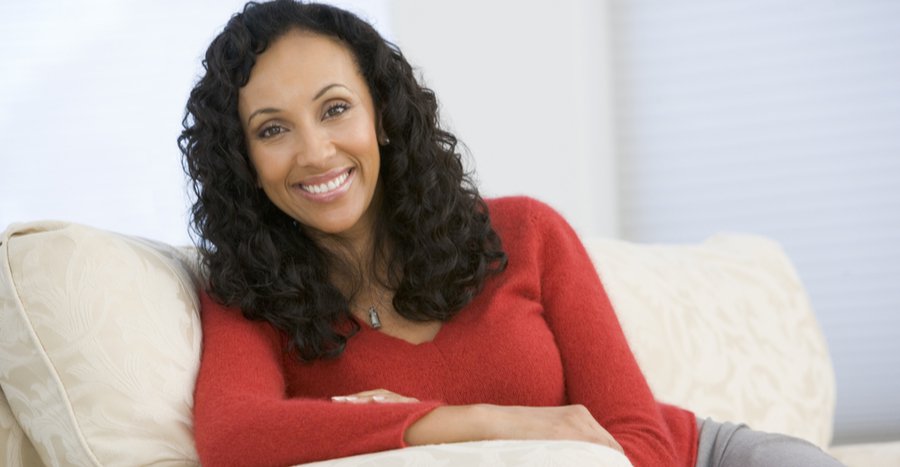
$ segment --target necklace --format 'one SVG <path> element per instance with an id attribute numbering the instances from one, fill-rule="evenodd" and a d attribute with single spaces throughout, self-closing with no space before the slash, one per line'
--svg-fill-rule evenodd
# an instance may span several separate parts
<path id="1" fill-rule="evenodd" d="M 380 329 L 382 326 L 382 324 L 378 310 L 378 305 L 383 305 L 384 301 L 384 295 L 383 291 L 380 291 L 377 300 L 369 306 L 366 312 L 368 317 L 369 325 L 374 329 Z"/>
<path id="2" fill-rule="evenodd" d="M 369 323 L 373 329 L 380 329 L 382 326 L 378 312 L 376 307 L 374 304 L 369 307 L 368 312 Z"/>

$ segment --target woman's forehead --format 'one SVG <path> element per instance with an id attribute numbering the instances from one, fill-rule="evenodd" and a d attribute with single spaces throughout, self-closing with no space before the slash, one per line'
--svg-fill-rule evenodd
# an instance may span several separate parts
<path id="1" fill-rule="evenodd" d="M 288 94 L 311 98 L 325 86 L 336 83 L 355 91 L 360 92 L 365 83 L 359 71 L 354 58 L 348 47 L 336 39 L 323 35 L 297 30 L 289 32 L 275 40 L 263 53 L 258 56 L 247 83 L 240 91 L 241 100 L 275 98 Z"/>

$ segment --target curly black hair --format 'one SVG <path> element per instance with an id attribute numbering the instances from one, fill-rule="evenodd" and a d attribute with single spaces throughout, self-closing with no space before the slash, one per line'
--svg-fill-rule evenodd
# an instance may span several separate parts
<path id="1" fill-rule="evenodd" d="M 191 210 L 191 226 L 208 282 L 208 293 L 222 304 L 239 307 L 246 319 L 267 321 L 289 337 L 288 346 L 302 362 L 341 355 L 349 338 L 360 328 L 350 317 L 350 299 L 329 281 L 329 270 L 341 261 L 316 244 L 295 220 L 279 210 L 257 186 L 237 108 L 239 90 L 247 83 L 257 56 L 282 35 L 296 29 L 335 38 L 349 48 L 370 91 L 382 129 L 391 143 L 380 146 L 382 197 L 375 236 L 379 246 L 373 254 L 388 267 L 384 285 L 394 290 L 393 307 L 405 318 L 416 321 L 449 320 L 474 297 L 488 277 L 505 269 L 507 258 L 489 218 L 488 208 L 462 164 L 455 136 L 440 127 L 437 99 L 431 90 L 419 84 L 409 63 L 395 45 L 383 39 L 371 25 L 349 12 L 328 5 L 280 0 L 264 3 L 247 3 L 242 12 L 234 15 L 209 47 L 203 62 L 205 72 L 190 94 L 178 143 L 196 199 Z"/>

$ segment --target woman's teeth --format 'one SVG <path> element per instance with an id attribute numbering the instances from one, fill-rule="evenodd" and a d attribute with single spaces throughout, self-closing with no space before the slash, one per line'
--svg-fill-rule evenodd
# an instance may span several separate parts
<path id="1" fill-rule="evenodd" d="M 349 171 L 348 171 L 335 178 L 325 183 L 314 185 L 301 185 L 302 189 L 308 192 L 316 194 L 321 194 L 326 193 L 335 189 L 342 185 L 346 181 L 349 176 Z"/>

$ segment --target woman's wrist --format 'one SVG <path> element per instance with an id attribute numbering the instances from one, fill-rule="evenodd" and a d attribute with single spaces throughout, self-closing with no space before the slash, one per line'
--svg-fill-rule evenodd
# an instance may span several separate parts
<path id="1" fill-rule="evenodd" d="M 489 428 L 490 424 L 486 422 L 488 417 L 486 404 L 476 404 L 474 405 L 452 406 L 442 406 L 434 409 L 408 427 L 404 435 L 404 441 L 411 446 L 418 445 L 448 443 L 493 439 L 493 434 Z"/>

